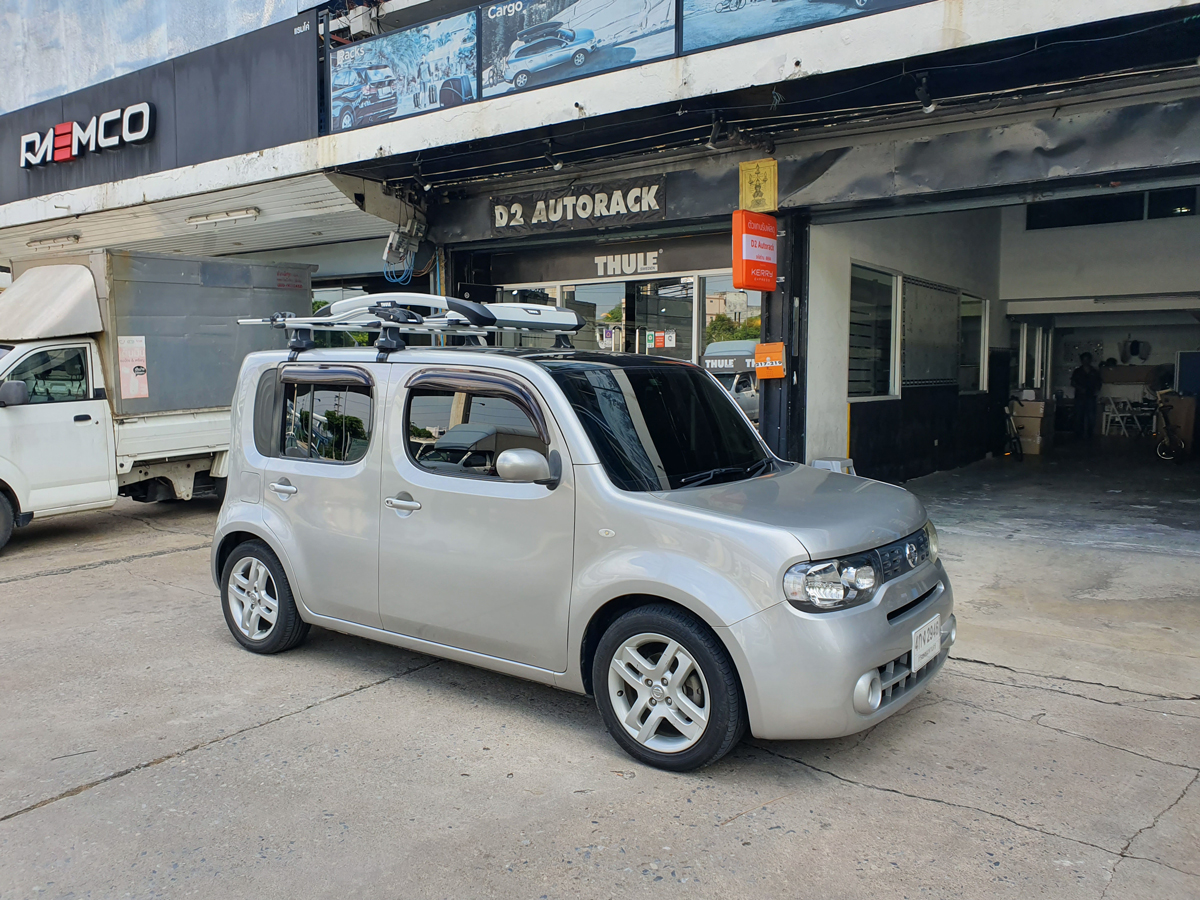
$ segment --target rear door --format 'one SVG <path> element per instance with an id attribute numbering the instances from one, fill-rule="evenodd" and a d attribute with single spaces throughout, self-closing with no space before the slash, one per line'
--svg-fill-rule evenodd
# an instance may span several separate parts
<path id="1" fill-rule="evenodd" d="M 275 405 L 273 450 L 264 467 L 263 520 L 284 547 L 296 578 L 295 590 L 314 614 L 379 628 L 377 573 L 378 513 L 381 455 L 377 422 L 387 384 L 388 365 L 337 365 L 285 364 L 280 370 L 280 396 Z"/>
<path id="2" fill-rule="evenodd" d="M 13 465 L 28 484 L 28 510 L 37 512 L 110 503 L 116 498 L 115 462 L 107 400 L 97 398 L 88 343 L 38 349 L 19 359 L 3 380 L 25 382 L 29 393 L 29 404 L 0 410 L 0 456 Z"/>
<path id="3" fill-rule="evenodd" d="M 420 374 L 396 365 L 388 418 L 379 509 L 381 513 L 379 570 L 381 619 L 386 630 L 552 671 L 564 672 L 573 558 L 575 498 L 572 468 L 560 433 L 532 387 L 512 376 L 445 369 Z M 552 459 L 551 468 L 562 473 L 556 487 L 501 482 L 495 473 L 495 459 L 504 449 L 534 449 Z M 465 455 L 453 466 L 421 462 L 442 457 L 427 450 L 455 428 L 482 436 L 470 446 L 452 448 Z"/>

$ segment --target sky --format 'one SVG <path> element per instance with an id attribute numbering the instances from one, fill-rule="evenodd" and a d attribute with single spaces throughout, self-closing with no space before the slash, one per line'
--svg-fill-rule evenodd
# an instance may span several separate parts
<path id="1" fill-rule="evenodd" d="M 0 0 L 0 34 L 6 35 L 0 49 L 0 113 L 4 113 L 89 86 L 219 42 L 296 15 L 298 0 Z"/>

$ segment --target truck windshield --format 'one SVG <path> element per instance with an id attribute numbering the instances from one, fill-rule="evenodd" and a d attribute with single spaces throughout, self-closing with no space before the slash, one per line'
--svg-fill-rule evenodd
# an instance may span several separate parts
<path id="1" fill-rule="evenodd" d="M 771 472 L 774 462 L 728 395 L 701 370 L 689 366 L 655 365 L 625 367 L 563 360 L 542 362 L 573 406 L 608 475 L 619 488 L 630 491 L 661 491 L 740 480 Z"/>

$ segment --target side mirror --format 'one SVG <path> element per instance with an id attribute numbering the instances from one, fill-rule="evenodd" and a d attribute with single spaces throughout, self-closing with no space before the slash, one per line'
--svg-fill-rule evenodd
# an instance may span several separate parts
<path id="1" fill-rule="evenodd" d="M 19 406 L 28 404 L 29 396 L 27 384 L 23 381 L 12 380 L 0 383 L 0 407 Z"/>
<path id="2" fill-rule="evenodd" d="M 553 481 L 548 460 L 540 453 L 532 449 L 516 448 L 500 452 L 495 464 L 497 474 L 504 482 L 549 484 Z"/>

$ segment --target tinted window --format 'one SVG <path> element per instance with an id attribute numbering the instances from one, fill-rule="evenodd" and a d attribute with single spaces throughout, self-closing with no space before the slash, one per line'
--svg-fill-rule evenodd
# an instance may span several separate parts
<path id="1" fill-rule="evenodd" d="M 0 358 L 7 354 L 13 347 L 6 345 L 0 345 Z"/>
<path id="2" fill-rule="evenodd" d="M 406 426 L 408 431 L 410 456 L 420 466 L 444 474 L 496 478 L 495 458 L 506 449 L 528 448 L 548 456 L 548 447 L 538 436 L 538 431 L 526 413 L 513 402 L 502 397 L 485 396 L 464 391 L 457 392 L 418 388 L 410 392 Z"/>
<path id="3" fill-rule="evenodd" d="M 6 380 L 26 382 L 29 394 L 29 404 L 88 400 L 88 380 L 85 348 L 69 348 L 56 350 L 40 351 L 20 362 Z"/>
<path id="4" fill-rule="evenodd" d="M 727 393 L 700 369 L 689 366 L 619 367 L 548 361 L 543 363 L 568 397 L 612 481 L 623 490 L 653 491 L 738 480 L 770 471 L 770 457 Z"/>
<path id="5" fill-rule="evenodd" d="M 372 402 L 370 388 L 357 385 L 302 384 L 285 384 L 280 455 L 288 458 L 315 459 L 347 463 L 356 462 L 364 457 L 369 447 L 372 423 Z"/>

